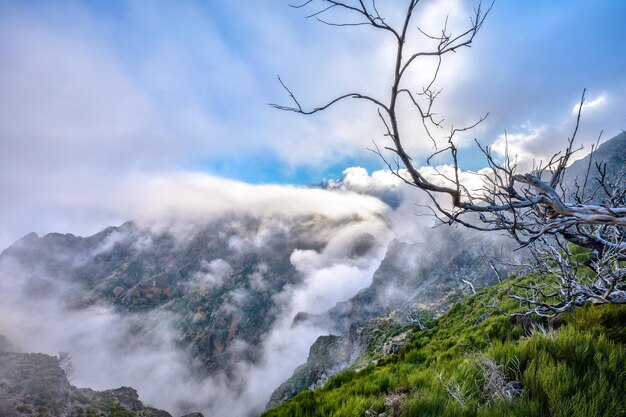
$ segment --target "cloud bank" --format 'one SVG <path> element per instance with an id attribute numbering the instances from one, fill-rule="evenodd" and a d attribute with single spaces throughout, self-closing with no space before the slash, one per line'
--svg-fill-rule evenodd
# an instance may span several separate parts
<path id="1" fill-rule="evenodd" d="M 366 89 L 374 96 L 387 97 L 390 80 L 386 78 L 393 53 L 393 40 L 366 28 L 331 28 L 304 17 L 304 12 L 272 0 L 249 2 L 240 0 L 224 2 L 156 2 L 118 3 L 68 2 L 53 6 L 43 3 L 7 1 L 0 4 L 0 219 L 0 248 L 32 230 L 42 233 L 57 230 L 88 234 L 126 219 L 101 205 L 102 198 L 141 175 L 162 177 L 176 171 L 212 173 L 251 182 L 316 183 L 328 175 L 329 166 L 365 165 L 375 169 L 382 166 L 366 149 L 373 139 L 385 145 L 375 108 L 351 102 L 309 119 L 270 109 L 267 102 L 287 103 L 289 98 L 275 80 L 278 73 L 305 102 L 316 107 L 337 94 Z M 497 3 L 471 51 L 464 51 L 445 61 L 438 87 L 445 87 L 436 112 L 458 127 L 491 112 L 486 122 L 463 140 L 462 158 L 473 171 L 483 167 L 471 140 L 475 136 L 484 144 L 502 148 L 502 133 L 507 129 L 521 158 L 540 157 L 542 147 L 551 152 L 561 148 L 572 128 L 571 112 L 583 87 L 589 88 L 579 139 L 586 145 L 594 142 L 602 129 L 608 139 L 625 127 L 623 59 L 607 39 L 619 39 L 624 27 L 616 20 L 624 6 L 615 4 L 573 5 L 566 10 L 547 3 L 530 7 Z M 437 32 L 449 14 L 449 28 L 455 32 L 467 23 L 473 3 L 459 0 L 424 1 L 417 22 L 424 31 Z M 424 140 L 418 128 L 408 123 L 406 146 L 417 160 L 433 152 L 431 141 Z M 381 5 L 381 12 L 393 22 L 401 18 L 398 1 Z M 410 76 L 417 86 L 434 63 L 427 61 Z M 563 46 L 556 55 L 551 48 L 555 43 Z M 424 46 L 424 39 L 414 39 L 417 48 Z M 579 27 L 589 27 L 582 37 Z"/>
<path id="2" fill-rule="evenodd" d="M 137 186 L 120 189 L 102 210 L 124 209 L 116 214 L 134 219 L 140 232 L 122 228 L 109 234 L 100 244 L 77 258 L 71 248 L 54 254 L 62 265 L 84 265 L 94 257 L 109 256 L 122 241 L 138 251 L 148 250 L 155 243 L 151 237 L 166 233 L 174 236 L 179 245 L 184 245 L 209 222 L 228 222 L 241 229 L 238 234 L 222 237 L 224 246 L 237 253 L 253 253 L 272 244 L 277 233 L 291 233 L 304 245 L 291 252 L 290 261 L 301 278 L 271 297 L 279 316 L 263 339 L 258 360 L 237 362 L 228 377 L 221 372 L 200 380 L 190 369 L 188 353 L 180 349 L 177 343 L 181 338 L 174 314 L 159 310 L 124 314 L 107 304 L 98 303 L 85 308 L 76 308 L 76 295 L 81 291 L 64 268 L 45 263 L 32 268 L 5 254 L 0 265 L 0 332 L 26 351 L 36 351 L 55 355 L 60 351 L 70 352 L 76 370 L 74 384 L 97 389 L 107 389 L 123 385 L 135 386 L 144 402 L 179 414 L 199 409 L 207 415 L 255 415 L 261 412 L 274 388 L 290 376 L 295 367 L 306 360 L 309 347 L 319 335 L 327 333 L 330 327 L 290 326 L 297 312 L 321 313 L 369 284 L 393 234 L 389 221 L 393 210 L 376 197 L 344 189 L 330 190 L 284 186 L 251 185 L 203 175 L 182 173 L 161 178 L 137 179 Z M 204 258 L 185 286 L 186 291 L 213 292 L 233 278 L 233 266 L 222 258 Z M 250 274 L 248 286 L 236 288 L 224 297 L 223 314 L 236 312 L 249 303 L 254 291 L 266 291 L 274 273 L 272 266 L 263 262 Z M 242 339 L 233 342 L 228 349 L 245 351 L 249 342 Z M 252 234 L 245 227 L 245 218 L 261 222 Z"/>

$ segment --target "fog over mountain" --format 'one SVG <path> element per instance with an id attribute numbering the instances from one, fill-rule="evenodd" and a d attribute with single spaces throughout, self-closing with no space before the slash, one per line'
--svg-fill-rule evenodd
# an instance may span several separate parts
<path id="1" fill-rule="evenodd" d="M 369 176 L 364 169 L 348 169 L 342 180 L 325 189 L 249 185 L 200 176 L 187 176 L 148 183 L 141 194 L 129 193 L 126 204 L 133 221 L 83 239 L 69 234 L 27 235 L 0 255 L 0 332 L 22 351 L 47 353 L 70 352 L 76 370 L 73 384 L 101 390 L 126 385 L 136 388 L 143 402 L 178 414 L 199 410 L 208 415 L 258 415 L 274 389 L 290 376 L 295 367 L 305 361 L 312 342 L 336 326 L 330 321 L 292 327 L 293 318 L 299 311 L 319 315 L 369 285 L 392 239 L 423 241 L 429 221 L 415 222 L 415 197 L 399 186 L 399 180 L 384 172 Z M 392 186 L 381 195 L 382 186 Z"/>
<path id="2" fill-rule="evenodd" d="M 588 323 L 584 317 L 555 339 L 548 321 L 511 320 L 505 315 L 556 297 L 542 292 L 544 282 L 571 303 L 548 310 L 560 313 L 588 301 L 613 304 L 615 291 L 626 300 L 621 254 L 623 193 L 604 188 L 592 166 L 606 162 L 606 173 L 624 175 L 626 153 L 626 55 L 620 41 L 626 38 L 626 2 L 523 2 L 467 0 L 314 1 L 270 0 L 105 1 L 69 0 L 58 2 L 0 0 L 0 417 L 226 417 L 270 415 L 291 417 L 307 413 L 350 416 L 513 414 L 514 408 L 496 409 L 504 398 L 520 410 L 516 417 L 580 414 L 626 414 L 614 404 L 626 372 L 626 334 L 618 328 L 619 350 L 594 331 L 626 322 L 626 309 L 592 315 L 612 323 Z M 551 257 L 545 258 L 548 274 L 522 271 L 493 259 L 523 260 L 537 237 L 555 233 L 594 251 L 572 254 L 573 263 L 554 275 Z M 600 194 L 615 194 L 610 207 L 569 207 L 529 177 L 485 183 L 483 175 L 498 175 L 498 163 L 522 175 L 552 159 L 566 155 L 551 184 L 563 191 L 583 190 L 577 202 L 600 204 Z M 437 208 L 451 208 L 451 195 L 469 225 L 495 210 L 499 232 L 486 233 L 436 221 Z M 524 338 L 539 329 L 558 347 L 526 351 Z M 601 289 L 581 300 L 572 288 L 594 286 L 593 272 Z M 509 237 L 529 230 L 529 246 L 520 249 Z M 315 391 L 336 375 L 341 394 L 328 387 Z M 465 210 L 461 201 L 482 202 L 492 206 Z M 560 361 L 570 356 L 576 366 L 565 369 Z M 443 214 L 453 223 L 459 219 L 453 209 Z M 582 241 L 566 235 L 577 227 Z M 565 334 L 574 349 L 556 340 Z M 421 175 L 407 175 L 412 163 Z M 567 137 L 576 152 L 569 158 Z M 596 155 L 585 155 L 597 141 Z M 553 286 L 545 277 L 563 278 Z M 487 387 L 495 376 L 500 388 Z"/>
<path id="3" fill-rule="evenodd" d="M 433 227 L 433 219 L 423 207 L 426 196 L 403 184 L 401 180 L 385 170 L 368 174 L 364 168 L 346 168 L 340 180 L 326 182 L 320 187 L 253 185 L 197 174 L 142 178 L 101 199 L 104 209 L 130 220 L 121 225 L 109 227 L 89 237 L 52 233 L 41 237 L 31 232 L 0 254 L 0 334 L 4 345 L 15 351 L 70 354 L 75 369 L 72 384 L 102 391 L 126 385 L 137 389 L 141 402 L 179 415 L 200 410 L 206 415 L 252 416 L 260 414 L 277 387 L 282 386 L 273 399 L 280 402 L 311 384 L 316 385 L 353 362 L 378 322 L 367 322 L 406 305 L 442 311 L 453 295 L 467 290 L 467 279 L 478 286 L 493 284 L 497 278 L 483 258 L 511 249 L 500 235 L 447 227 Z M 352 357 L 327 370 L 319 355 L 343 345 L 337 352 Z M 616 154 L 617 166 L 609 157 L 610 169 L 623 165 L 623 157 L 609 150 L 623 143 L 623 134 L 601 146 L 598 154 Z M 308 360 L 314 380 L 291 378 L 293 371 Z M 478 176 L 468 171 L 461 173 L 467 185 L 475 188 Z M 587 158 L 572 164 L 570 177 L 588 166 Z M 310 346 L 317 346 L 314 363 L 309 355 Z M 424 174 L 436 178 L 431 168 L 423 168 Z"/>

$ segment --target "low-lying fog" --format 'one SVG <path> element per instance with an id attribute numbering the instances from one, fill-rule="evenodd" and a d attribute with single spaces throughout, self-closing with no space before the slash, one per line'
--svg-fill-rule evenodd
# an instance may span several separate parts
<path id="1" fill-rule="evenodd" d="M 149 233 L 170 233 L 183 246 L 204 223 L 236 214 L 256 217 L 263 225 L 255 236 L 245 235 L 223 243 L 238 250 L 254 250 L 278 229 L 294 227 L 294 220 L 308 215 L 333 220 L 328 226 L 310 229 L 308 238 L 326 243 L 321 250 L 295 248 L 289 259 L 302 278 L 299 285 L 290 285 L 271 297 L 280 315 L 263 339 L 261 359 L 254 363 L 244 361 L 236 364 L 230 378 L 218 373 L 202 380 L 191 375 L 188 354 L 176 346 L 180 336 L 174 326 L 171 314 L 158 310 L 141 313 L 123 313 L 102 302 L 85 308 L 71 308 L 68 302 L 77 287 L 62 272 L 17 263 L 5 253 L 0 260 L 0 331 L 24 352 L 42 352 L 56 356 L 60 350 L 70 352 L 75 370 L 73 385 L 101 390 L 124 386 L 136 387 L 143 402 L 178 415 L 199 410 L 206 415 L 249 416 L 261 413 L 273 390 L 290 376 L 295 367 L 305 362 L 311 345 L 317 337 L 330 331 L 333 326 L 291 325 L 297 312 L 321 313 L 368 286 L 392 238 L 417 243 L 425 239 L 431 219 L 416 217 L 417 194 L 388 173 L 380 172 L 370 176 L 362 169 L 352 168 L 345 171 L 342 181 L 329 184 L 328 189 L 300 188 L 281 186 L 255 186 L 198 175 L 180 175 L 168 178 L 153 178 L 126 188 L 124 194 L 112 197 L 125 203 L 121 214 L 134 220 L 145 233 L 140 238 L 116 235 L 114 239 L 136 239 L 136 247 L 150 247 Z M 204 259 L 194 285 L 210 289 L 221 284 L 233 272 L 226 260 Z M 374 238 L 375 245 L 359 253 L 354 248 L 366 233 Z M 271 273 L 266 264 L 250 278 L 262 289 L 265 274 Z M 232 308 L 238 308 L 248 295 L 241 291 L 233 296 Z M 112 248 L 111 241 L 90 252 L 94 256 Z M 239 340 L 234 345 L 246 346 L 246 340 Z M 88 259 L 73 259 L 78 264 Z"/>

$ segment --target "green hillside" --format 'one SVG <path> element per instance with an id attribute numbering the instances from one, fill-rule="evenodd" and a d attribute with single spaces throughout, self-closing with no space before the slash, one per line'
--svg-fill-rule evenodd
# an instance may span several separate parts
<path id="1" fill-rule="evenodd" d="M 263 417 L 364 416 L 369 417 L 518 416 L 522 417 L 545 416 L 565 417 L 626 416 L 626 306 L 604 305 L 581 308 L 549 320 L 518 316 L 508 316 L 491 307 L 497 299 L 499 307 L 505 311 L 519 310 L 519 303 L 507 297 L 509 281 L 484 290 L 453 307 L 438 320 L 427 323 L 428 331 L 413 330 L 411 340 L 398 351 L 358 371 L 347 371 L 332 378 L 322 387 L 314 391 L 304 391 L 292 399 L 265 413 Z"/>

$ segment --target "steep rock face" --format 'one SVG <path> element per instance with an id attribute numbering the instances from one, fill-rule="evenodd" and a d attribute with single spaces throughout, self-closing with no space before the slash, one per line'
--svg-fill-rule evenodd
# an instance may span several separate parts
<path id="1" fill-rule="evenodd" d="M 267 405 L 267 409 L 274 407 L 307 389 L 311 390 L 320 387 L 331 377 L 349 368 L 359 368 L 390 354 L 394 354 L 404 342 L 409 330 L 415 328 L 413 324 L 407 323 L 401 315 L 396 312 L 392 312 L 384 316 L 372 319 L 363 325 L 353 325 L 347 335 L 343 336 L 328 335 L 319 337 L 311 347 L 307 362 L 296 369 L 291 377 L 277 388 L 273 393 Z"/>
<path id="2" fill-rule="evenodd" d="M 329 378 L 349 366 L 354 359 L 352 357 L 356 349 L 348 338 L 331 335 L 319 337 L 311 347 L 307 362 L 296 369 L 290 378 L 276 389 L 266 407 L 271 408 L 287 400 L 303 390 L 316 388 L 320 386 Z"/>
<path id="3" fill-rule="evenodd" d="M 25 415 L 30 415 L 68 417 L 71 411 L 69 403 L 70 385 L 63 370 L 59 367 L 56 358 L 42 354 L 28 354 L 4 352 L 0 354 L 0 415 L 7 417 L 13 417 Z"/>
<path id="4" fill-rule="evenodd" d="M 73 387 L 70 393 L 70 417 L 78 417 L 96 415 L 106 416 L 111 415 L 146 417 L 173 417 L 168 412 L 147 406 L 140 401 L 136 390 L 129 387 L 125 387 L 99 392 L 88 389 L 80 389 Z"/>

